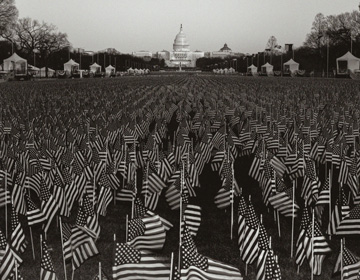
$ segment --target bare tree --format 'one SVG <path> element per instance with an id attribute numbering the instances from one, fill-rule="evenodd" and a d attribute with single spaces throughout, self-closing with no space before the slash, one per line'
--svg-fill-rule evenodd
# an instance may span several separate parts
<path id="1" fill-rule="evenodd" d="M 30 55 L 36 50 L 44 61 L 46 69 L 46 74 L 47 76 L 48 59 L 52 54 L 70 45 L 66 33 L 62 33 L 57 30 L 56 26 L 44 22 L 40 23 L 39 21 L 28 18 L 23 18 L 18 20 L 11 33 L 3 35 L 3 37 L 11 41 L 15 42 L 20 50 Z"/>
<path id="2" fill-rule="evenodd" d="M 14 3 L 14 0 L 0 0 L 0 36 L 3 34 L 8 32 L 10 28 L 14 25 L 18 16 L 18 11 Z"/>

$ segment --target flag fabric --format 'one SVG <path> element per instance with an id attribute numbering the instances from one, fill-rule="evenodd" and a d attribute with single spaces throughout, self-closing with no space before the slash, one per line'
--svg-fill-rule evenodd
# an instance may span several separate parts
<path id="1" fill-rule="evenodd" d="M 247 264 L 252 264 L 256 258 L 257 257 L 258 249 L 258 240 L 259 222 L 257 217 L 256 216 L 254 207 L 250 201 L 245 215 L 245 235 L 243 241 L 243 248 L 241 253 L 241 257 L 243 261 Z"/>
<path id="2" fill-rule="evenodd" d="M 345 246 L 343 246 L 343 250 L 342 255 L 340 251 L 336 262 L 333 273 L 337 273 L 337 272 L 341 271 L 341 257 L 343 261 L 343 279 L 346 280 L 358 280 L 357 276 L 359 275 L 360 271 L 360 259 L 356 256 Z"/>
<path id="3" fill-rule="evenodd" d="M 201 207 L 197 205 L 190 204 L 186 204 L 184 208 L 183 218 L 184 220 L 185 221 L 191 235 L 196 236 L 201 223 Z"/>
<path id="4" fill-rule="evenodd" d="M 15 251 L 12 250 L 10 246 L 7 242 L 5 236 L 1 230 L 0 231 L 0 279 L 3 280 L 9 279 L 15 268 L 16 263 L 19 264 L 23 261 L 22 260 Z"/>
<path id="5" fill-rule="evenodd" d="M 97 213 L 103 216 L 106 216 L 108 206 L 112 200 L 113 197 L 111 189 L 107 187 L 102 186 L 100 190 L 97 207 Z"/>
<path id="6" fill-rule="evenodd" d="M 238 269 L 229 265 L 220 262 L 203 256 L 196 252 L 195 248 L 188 248 L 182 245 L 181 250 L 182 265 L 181 270 L 181 279 L 184 280 L 198 279 L 203 280 L 216 280 L 220 279 L 229 280 L 241 280 L 243 279 Z"/>
<path id="7" fill-rule="evenodd" d="M 27 213 L 28 225 L 31 226 L 36 224 L 41 223 L 45 221 L 45 218 L 42 211 L 37 207 L 28 194 L 25 194 L 26 201 L 27 205 Z"/>
<path id="8" fill-rule="evenodd" d="M 245 231 L 245 214 L 246 216 L 247 206 L 245 200 L 243 196 L 240 196 L 239 204 L 238 209 L 238 244 L 239 250 L 242 250 L 244 237 Z"/>
<path id="9" fill-rule="evenodd" d="M 328 228 L 327 230 L 327 234 L 332 235 L 338 234 L 337 233 L 337 229 L 344 218 L 350 211 L 350 207 L 348 203 L 347 199 L 344 193 L 343 189 L 341 189 L 340 194 L 337 200 L 336 200 L 334 208 L 331 215 L 331 219 L 329 222 Z"/>
<path id="10" fill-rule="evenodd" d="M 40 273 L 40 280 L 56 280 L 58 279 L 55 273 L 54 266 L 51 258 L 45 241 L 43 241 L 42 244 L 42 254 L 41 263 L 40 268 L 41 266 Z"/>
<path id="11" fill-rule="evenodd" d="M 115 280 L 119 279 L 124 280 L 168 280 L 170 273 L 170 262 L 163 258 L 157 257 L 152 254 L 148 251 L 141 251 L 134 248 L 128 244 L 121 244 L 117 243 L 116 246 L 114 259 L 114 264 L 112 268 L 112 278 Z"/>
<path id="12" fill-rule="evenodd" d="M 27 243 L 25 239 L 25 235 L 22 227 L 19 221 L 17 212 L 16 212 L 14 208 L 12 206 L 11 219 L 11 227 L 12 231 L 11 238 L 11 245 L 17 252 L 22 253 L 24 252 L 27 246 Z"/>
<path id="13" fill-rule="evenodd" d="M 306 206 L 303 210 L 302 216 L 300 224 L 300 229 L 298 238 L 296 244 L 297 248 L 296 251 L 295 260 L 297 265 L 300 266 L 302 265 L 306 257 L 305 250 L 303 242 L 305 235 L 305 234 L 310 223 L 311 222 L 307 207 Z"/>
<path id="14" fill-rule="evenodd" d="M 291 216 L 297 217 L 300 208 L 294 199 L 294 203 L 293 201 L 293 188 L 295 187 L 291 187 L 283 191 L 273 194 L 269 199 L 270 204 L 278 211 L 286 217 L 293 217 Z"/>
<path id="15" fill-rule="evenodd" d="M 145 207 L 140 199 L 141 198 L 136 198 L 135 202 L 134 203 L 134 218 L 138 218 L 149 217 L 155 216 L 156 214 L 150 210 Z M 170 230 L 173 226 L 172 223 L 165 219 L 159 216 L 160 219 L 166 231 Z"/>
<path id="16" fill-rule="evenodd" d="M 360 205 L 356 205 L 353 209 L 351 209 L 348 215 L 343 218 L 336 230 L 336 234 L 339 235 L 349 235 L 360 234 Z"/>
<path id="17" fill-rule="evenodd" d="M 265 279 L 268 280 L 281 280 L 281 274 L 279 266 L 276 260 L 275 254 L 274 254 L 273 250 L 270 249 L 267 255 L 266 260 Z"/>
<path id="18" fill-rule="evenodd" d="M 137 219 L 133 219 L 129 221 L 128 230 L 128 244 L 136 249 L 141 250 L 161 250 L 165 244 L 166 234 L 165 229 L 158 215 L 154 215 L 154 216 Z"/>
<path id="19" fill-rule="evenodd" d="M 303 241 L 304 245 L 304 249 L 310 266 L 313 270 L 313 275 L 321 275 L 322 269 L 322 264 L 327 254 L 331 253 L 331 250 L 327 241 L 325 237 L 322 233 L 319 225 L 317 221 L 313 220 L 314 226 L 310 223 L 307 228 Z M 313 233 L 314 230 L 314 235 Z"/>
<path id="20" fill-rule="evenodd" d="M 44 179 L 42 177 L 41 184 L 40 198 L 41 202 L 41 211 L 44 218 L 45 219 L 44 230 L 45 234 L 47 232 L 50 226 L 52 221 L 56 214 L 58 210 L 58 206 L 55 200 L 52 195 L 51 195 L 49 190 L 45 183 Z"/>
<path id="21" fill-rule="evenodd" d="M 269 247 L 268 237 L 266 231 L 266 230 L 263 224 L 260 224 L 259 228 L 258 245 L 259 250 L 258 253 L 258 257 L 256 267 L 256 280 L 265 280 L 266 274 L 266 263 Z"/>

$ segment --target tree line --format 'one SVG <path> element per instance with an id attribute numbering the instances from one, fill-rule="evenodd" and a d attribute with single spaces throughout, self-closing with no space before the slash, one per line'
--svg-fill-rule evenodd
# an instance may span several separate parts
<path id="1" fill-rule="evenodd" d="M 325 16 L 320 13 L 316 15 L 310 31 L 307 35 L 303 44 L 290 52 L 280 51 L 275 37 L 271 36 L 264 51 L 239 57 L 217 58 L 205 57 L 197 60 L 197 67 L 203 70 L 211 70 L 217 68 L 228 68 L 232 67 L 241 72 L 246 72 L 246 68 L 252 64 L 259 67 L 267 62 L 274 64 L 274 70 L 281 70 L 281 64 L 291 58 L 300 63 L 300 68 L 309 72 L 324 73 L 336 69 L 336 58 L 350 51 L 356 56 L 360 56 L 360 14 L 357 10 L 336 15 Z M 101 51 L 92 55 L 77 52 L 73 52 L 67 34 L 59 31 L 55 25 L 29 18 L 18 18 L 18 11 L 13 0 L 0 0 L 0 38 L 4 39 L 0 43 L 0 62 L 16 51 L 37 66 L 56 69 L 61 69 L 64 63 L 71 58 L 81 63 L 81 68 L 86 69 L 95 62 L 104 67 L 111 64 L 121 71 L 131 67 L 136 68 L 146 68 L 154 70 L 164 66 L 164 61 L 154 58 L 148 61 L 125 54 L 113 53 L 106 51 Z"/>

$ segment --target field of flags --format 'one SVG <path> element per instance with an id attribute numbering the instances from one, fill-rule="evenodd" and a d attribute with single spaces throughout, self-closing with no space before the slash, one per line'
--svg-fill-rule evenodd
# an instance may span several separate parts
<path id="1" fill-rule="evenodd" d="M 360 200 L 359 185 L 360 165 L 359 118 L 360 84 L 350 80 L 277 79 L 259 80 L 242 77 L 219 77 L 207 75 L 126 77 L 120 79 L 55 81 L 4 83 L 0 87 L 0 279 L 73 279 L 140 279 L 144 280 L 209 279 L 254 279 L 258 280 L 281 279 L 360 279 L 360 249 L 358 238 L 360 231 Z"/>

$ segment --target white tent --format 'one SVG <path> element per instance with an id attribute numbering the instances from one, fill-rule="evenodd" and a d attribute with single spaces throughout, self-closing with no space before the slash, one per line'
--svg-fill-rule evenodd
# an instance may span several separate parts
<path id="1" fill-rule="evenodd" d="M 115 73 L 115 67 L 114 67 L 111 65 L 107 66 L 105 69 L 107 77 L 108 76 L 114 75 Z"/>
<path id="2" fill-rule="evenodd" d="M 336 59 L 337 67 L 337 74 L 348 74 L 348 70 L 351 70 L 349 71 L 354 72 L 354 70 L 359 70 L 360 68 L 360 59 L 356 57 L 349 52 L 346 53 L 346 54 Z"/>
<path id="3" fill-rule="evenodd" d="M 95 64 L 94 62 L 91 66 L 90 64 L 90 72 L 96 74 L 102 73 L 101 72 L 101 66 L 99 65 L 95 62 Z"/>
<path id="4" fill-rule="evenodd" d="M 69 61 L 64 64 L 64 71 L 68 72 L 66 73 L 71 73 L 75 71 L 78 71 L 79 69 L 79 64 L 74 61 L 75 60 L 70 59 Z"/>
<path id="5" fill-rule="evenodd" d="M 46 67 L 44 67 L 40 69 L 40 77 L 46 77 Z M 55 74 L 55 70 L 54 70 L 50 68 L 48 68 L 48 77 L 53 77 Z"/>
<path id="6" fill-rule="evenodd" d="M 282 65 L 284 65 L 284 71 L 285 73 L 289 73 L 289 72 L 293 73 L 298 70 L 299 70 L 299 63 L 296 62 L 292 59 L 290 59 L 290 60 L 286 62 Z"/>
<path id="7" fill-rule="evenodd" d="M 130 68 L 126 71 L 130 74 L 134 74 L 134 69 Z"/>
<path id="8" fill-rule="evenodd" d="M 3 64 L 4 71 L 10 71 L 15 70 L 15 74 L 21 74 L 26 75 L 27 73 L 27 60 L 22 58 L 15 53 L 13 55 L 6 59 L 4 59 L 4 66 Z"/>
<path id="9" fill-rule="evenodd" d="M 235 69 L 231 67 L 230 66 L 229 72 L 231 73 L 235 73 Z"/>
<path id="10" fill-rule="evenodd" d="M 247 68 L 248 72 L 249 73 L 254 74 L 252 73 L 257 73 L 257 67 L 252 64 L 253 65 L 251 65 Z"/>
<path id="11" fill-rule="evenodd" d="M 149 69 L 145 69 L 145 74 L 149 74 L 150 72 L 150 70 Z"/>
<path id="12" fill-rule="evenodd" d="M 272 65 L 267 62 L 267 63 L 261 66 L 261 72 L 264 74 L 272 73 L 273 71 L 273 65 Z"/>

